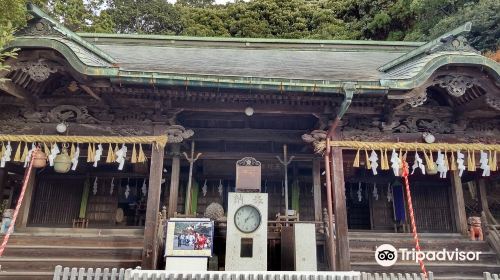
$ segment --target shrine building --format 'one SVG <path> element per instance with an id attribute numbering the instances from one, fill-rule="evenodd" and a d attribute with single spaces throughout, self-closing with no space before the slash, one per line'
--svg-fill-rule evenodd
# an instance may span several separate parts
<path id="1" fill-rule="evenodd" d="M 500 273 L 500 171 L 500 64 L 481 55 L 465 39 L 472 23 L 458 27 L 431 42 L 358 41 L 190 37 L 153 35 L 74 33 L 36 7 L 29 5 L 32 18 L 5 50 L 17 49 L 17 58 L 5 61 L 10 68 L 0 74 L 7 81 L 0 84 L 0 192 L 3 209 L 19 209 L 14 230 L 0 259 L 0 279 L 52 279 L 54 266 L 161 269 L 169 268 L 164 258 L 169 219 L 209 218 L 214 225 L 207 270 L 214 271 L 258 268 L 269 271 L 299 271 L 301 254 L 318 271 L 348 271 L 421 273 L 418 262 L 399 262 L 389 268 L 378 265 L 373 256 L 377 245 L 387 243 L 396 247 L 415 248 L 413 234 L 416 229 L 422 250 L 458 249 L 482 252 L 479 260 L 472 263 L 426 261 L 426 269 L 442 279 L 477 279 L 485 272 Z M 481 217 L 484 240 L 469 240 L 469 227 L 475 217 Z M 48 158 L 41 168 L 32 167 L 30 158 L 37 148 Z M 251 208 L 235 209 L 240 193 L 253 198 L 241 203 Z M 298 225 L 310 225 L 308 234 L 297 234 Z M 185 228 L 182 238 L 186 238 L 195 229 Z M 238 224 L 238 212 L 248 216 Z M 468 268 L 458 272 L 457 264 Z"/>

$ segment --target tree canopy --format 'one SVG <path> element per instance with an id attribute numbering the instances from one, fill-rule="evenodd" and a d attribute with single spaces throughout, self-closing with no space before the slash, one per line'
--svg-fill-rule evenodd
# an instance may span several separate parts
<path id="1" fill-rule="evenodd" d="M 217 5 L 214 0 L 177 0 L 177 4 L 171 4 L 164 0 L 38 0 L 34 2 L 72 30 L 79 32 L 97 32 L 139 34 L 168 34 L 172 35 L 240 37 L 339 39 L 368 40 L 399 40 L 426 41 L 434 38 L 468 21 L 473 21 L 473 30 L 468 36 L 473 45 L 480 50 L 498 50 L 500 42 L 500 2 L 496 0 L 300 0 L 255 0 L 245 1 L 239 0 L 223 5 Z M 25 5 L 27 0 L 0 0 L 0 32 L 5 32 L 6 26 L 10 26 L 9 30 L 23 26 L 27 17 Z"/>

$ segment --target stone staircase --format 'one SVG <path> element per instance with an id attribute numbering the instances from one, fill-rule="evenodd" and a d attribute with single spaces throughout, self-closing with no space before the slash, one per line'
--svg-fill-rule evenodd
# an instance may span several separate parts
<path id="1" fill-rule="evenodd" d="M 481 251 L 479 261 L 473 262 L 467 262 L 455 261 L 451 262 L 429 261 L 425 261 L 426 270 L 433 272 L 436 280 L 445 280 L 458 279 L 477 280 L 482 279 L 483 272 L 489 272 L 500 273 L 500 262 L 496 253 L 492 251 L 486 241 L 471 241 L 462 235 L 453 233 L 449 234 L 423 234 L 419 234 L 420 244 L 423 251 L 437 251 L 445 249 L 453 251 L 458 248 L 459 251 Z M 384 244 L 390 244 L 397 248 L 406 248 L 410 250 L 414 247 L 414 242 L 411 234 L 393 233 L 363 232 L 349 232 L 349 243 L 351 255 L 351 265 L 352 270 L 374 273 L 376 272 L 380 273 L 384 272 L 391 273 L 420 273 L 420 268 L 419 264 L 412 261 L 402 261 L 399 257 L 396 264 L 390 267 L 383 267 L 376 263 L 375 258 L 375 251 L 377 246 Z"/>
<path id="2" fill-rule="evenodd" d="M 53 235 L 46 235 L 22 233 L 16 233 L 11 236 L 6 250 L 0 260 L 1 269 L 0 274 L 0 280 L 44 280 L 52 279 L 54 269 L 56 265 L 61 265 L 65 267 L 104 268 L 134 268 L 141 265 L 143 240 L 143 236 L 128 236 L 68 235 L 63 236 Z"/>

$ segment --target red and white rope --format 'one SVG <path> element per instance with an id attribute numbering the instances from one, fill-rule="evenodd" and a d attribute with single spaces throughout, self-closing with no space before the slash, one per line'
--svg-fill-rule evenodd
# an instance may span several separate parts
<path id="1" fill-rule="evenodd" d="M 11 221 L 7 232 L 4 237 L 3 241 L 0 247 L 0 257 L 2 256 L 7 244 L 11 234 L 13 232 L 15 223 L 21 206 L 24 198 L 25 193 L 33 167 L 34 156 L 39 149 L 38 147 L 33 151 L 29 166 L 25 173 L 23 181 L 22 189 L 18 199 L 16 207 Z"/>
<path id="2" fill-rule="evenodd" d="M 407 204 L 409 209 L 410 215 L 411 231 L 412 229 L 413 238 L 415 242 L 415 248 L 417 252 L 417 253 L 421 251 L 416 225 L 414 214 L 414 210 L 413 208 L 411 195 L 409 182 L 408 178 L 409 172 L 409 167 L 407 162 L 403 160 L 402 165 L 403 163 L 403 172 L 402 176 L 404 179 L 405 186 L 407 198 Z M 420 268 L 426 279 L 428 279 L 427 273 L 423 260 L 419 259 Z"/>

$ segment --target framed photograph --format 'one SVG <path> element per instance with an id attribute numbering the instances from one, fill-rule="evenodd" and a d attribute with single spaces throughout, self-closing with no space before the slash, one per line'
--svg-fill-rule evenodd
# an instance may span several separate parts
<path id="1" fill-rule="evenodd" d="M 172 219 L 167 222 L 167 231 L 165 247 L 165 256 L 180 256 L 203 257 L 212 257 L 213 241 L 214 223 L 208 219 L 198 219 L 190 218 L 188 219 Z"/>

